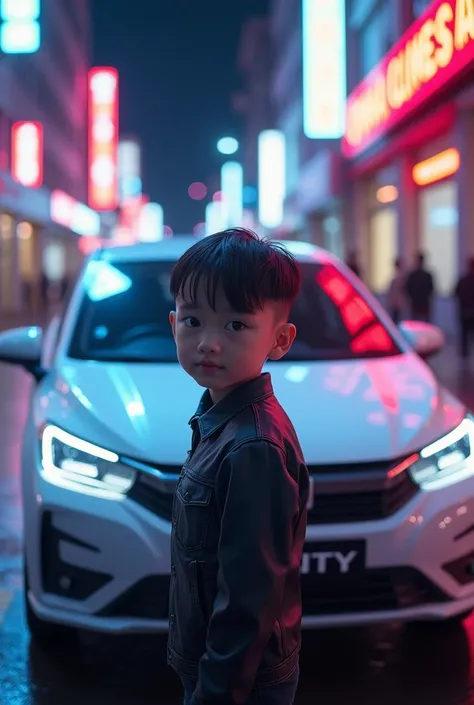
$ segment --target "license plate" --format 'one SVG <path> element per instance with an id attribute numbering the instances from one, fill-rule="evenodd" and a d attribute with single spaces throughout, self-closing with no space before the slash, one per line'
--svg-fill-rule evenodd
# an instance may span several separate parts
<path id="1" fill-rule="evenodd" d="M 365 568 L 366 554 L 366 548 L 365 541 L 352 541 L 342 542 L 338 541 L 321 543 L 319 542 L 307 542 L 304 547 L 301 564 L 301 574 L 340 576 L 351 575 L 362 572 Z"/>

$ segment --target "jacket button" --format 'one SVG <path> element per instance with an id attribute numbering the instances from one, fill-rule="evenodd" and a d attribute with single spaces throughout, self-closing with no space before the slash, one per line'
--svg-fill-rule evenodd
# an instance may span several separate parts
<path id="1" fill-rule="evenodd" d="M 184 495 L 184 499 L 187 501 L 189 501 L 190 497 L 189 492 L 186 492 Z"/>
<path id="2" fill-rule="evenodd" d="M 177 521 L 175 517 L 173 517 L 172 522 L 172 526 L 175 527 L 176 527 L 177 523 Z"/>
<path id="3" fill-rule="evenodd" d="M 172 624 L 173 626 L 175 619 L 175 618 L 174 614 L 170 614 L 169 621 L 171 626 Z"/>
<path id="4" fill-rule="evenodd" d="M 172 565 L 171 570 L 172 576 L 175 577 L 176 575 L 176 566 L 174 565 Z"/>

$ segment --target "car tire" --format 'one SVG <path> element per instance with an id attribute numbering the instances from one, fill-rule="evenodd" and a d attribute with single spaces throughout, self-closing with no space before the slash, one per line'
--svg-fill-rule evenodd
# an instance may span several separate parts
<path id="1" fill-rule="evenodd" d="M 74 628 L 46 621 L 38 617 L 31 606 L 28 598 L 29 582 L 25 559 L 24 568 L 24 602 L 26 622 L 31 638 L 40 645 L 51 648 L 67 645 L 74 645 L 78 639 L 78 630 Z"/>

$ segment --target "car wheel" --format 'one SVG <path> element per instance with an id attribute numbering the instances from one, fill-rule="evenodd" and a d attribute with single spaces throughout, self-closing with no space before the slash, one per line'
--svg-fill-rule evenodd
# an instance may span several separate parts
<path id="1" fill-rule="evenodd" d="M 62 646 L 66 643 L 72 645 L 77 641 L 78 635 L 77 629 L 46 621 L 38 617 L 33 610 L 30 604 L 28 597 L 29 583 L 25 559 L 24 568 L 24 601 L 26 621 L 31 638 L 39 644 L 52 648 Z"/>

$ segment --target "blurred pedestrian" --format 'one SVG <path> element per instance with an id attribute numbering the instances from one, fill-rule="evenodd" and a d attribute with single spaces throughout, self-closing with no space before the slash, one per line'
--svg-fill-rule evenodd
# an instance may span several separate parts
<path id="1" fill-rule="evenodd" d="M 309 493 L 309 476 L 294 428 L 273 394 L 270 374 L 261 372 L 265 361 L 281 359 L 291 347 L 297 329 L 287 320 L 300 286 L 300 269 L 291 255 L 284 249 L 241 228 L 212 235 L 196 243 L 177 261 L 169 283 L 177 311 L 169 314 L 181 366 L 200 385 L 207 388 L 190 423 L 192 431 L 192 446 L 179 480 L 174 501 L 171 540 L 170 624 L 168 642 L 168 661 L 182 679 L 186 703 L 196 705 L 234 705 L 258 701 L 262 705 L 292 705 L 299 678 L 299 653 L 301 642 L 301 617 L 300 566 L 306 530 L 306 509 Z"/>
<path id="2" fill-rule="evenodd" d="M 415 267 L 408 275 L 406 283 L 406 291 L 410 305 L 412 319 L 428 322 L 431 320 L 432 312 L 432 302 L 435 291 L 434 279 L 432 274 L 425 267 L 425 258 L 422 252 L 417 255 Z"/>
<path id="3" fill-rule="evenodd" d="M 468 264 L 468 268 L 465 274 L 461 276 L 455 289 L 455 297 L 457 298 L 458 310 L 459 336 L 459 345 L 460 355 L 465 359 L 469 356 L 470 340 L 474 332 L 474 258 L 470 257 Z"/>
<path id="4" fill-rule="evenodd" d="M 387 308 L 395 324 L 397 324 L 401 321 L 406 309 L 407 304 L 406 291 L 406 277 L 401 259 L 397 259 L 394 264 L 395 268 L 395 273 L 388 290 L 387 295 Z"/>
<path id="5" fill-rule="evenodd" d="M 353 250 L 349 252 L 346 262 L 347 266 L 361 279 L 361 271 L 356 251 Z"/>

